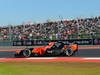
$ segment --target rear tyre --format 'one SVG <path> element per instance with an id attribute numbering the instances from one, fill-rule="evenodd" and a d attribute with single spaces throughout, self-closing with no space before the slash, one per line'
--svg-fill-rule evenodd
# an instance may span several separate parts
<path id="1" fill-rule="evenodd" d="M 65 50 L 65 52 L 64 52 L 66 56 L 71 56 L 75 53 L 74 52 L 71 48 L 67 48 L 69 49 Z"/>
<path id="2" fill-rule="evenodd" d="M 30 57 L 31 55 L 31 50 L 27 49 L 25 49 L 25 51 L 24 49 L 22 53 L 23 57 Z"/>

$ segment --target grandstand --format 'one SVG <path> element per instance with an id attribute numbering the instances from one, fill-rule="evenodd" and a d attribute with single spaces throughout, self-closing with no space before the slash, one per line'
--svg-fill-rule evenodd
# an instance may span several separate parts
<path id="1" fill-rule="evenodd" d="M 95 17 L 91 18 L 87 18 L 81 19 L 83 18 L 79 19 L 68 20 L 54 21 L 49 21 L 45 23 L 31 24 L 26 24 L 25 26 L 25 24 L 13 26 L 14 25 L 4 27 L 0 27 L 0 40 L 35 40 L 33 39 L 38 40 L 38 39 L 41 40 L 59 40 L 74 39 L 90 38 L 100 38 L 100 17 Z"/>

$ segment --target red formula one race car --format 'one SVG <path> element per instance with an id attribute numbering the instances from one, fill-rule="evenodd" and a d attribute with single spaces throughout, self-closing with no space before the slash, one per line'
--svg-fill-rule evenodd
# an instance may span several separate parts
<path id="1" fill-rule="evenodd" d="M 47 46 L 42 47 L 38 48 L 28 48 L 21 50 L 16 51 L 15 56 L 16 57 L 26 57 L 39 56 L 51 56 L 54 55 L 52 56 L 58 55 L 62 55 L 71 56 L 75 54 L 76 51 L 77 53 L 78 49 L 78 45 L 76 44 L 70 43 L 72 44 L 67 45 L 62 42 L 49 42 Z"/>

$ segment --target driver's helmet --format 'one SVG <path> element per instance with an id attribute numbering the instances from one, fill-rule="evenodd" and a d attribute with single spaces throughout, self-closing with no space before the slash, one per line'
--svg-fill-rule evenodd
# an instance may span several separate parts
<path id="1" fill-rule="evenodd" d="M 55 42 L 54 46 L 55 44 L 55 48 L 56 46 L 57 48 L 61 46 L 63 44 L 60 42 Z"/>
<path id="2" fill-rule="evenodd" d="M 61 43 L 57 42 L 54 44 L 57 46 L 61 45 Z"/>

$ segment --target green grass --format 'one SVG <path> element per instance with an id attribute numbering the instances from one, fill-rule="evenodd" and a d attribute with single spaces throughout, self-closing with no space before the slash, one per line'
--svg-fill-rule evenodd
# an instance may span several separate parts
<path id="1" fill-rule="evenodd" d="M 77 62 L 1 62 L 0 65 L 0 75 L 100 75 L 100 63 L 95 63 L 83 62 L 85 63 Z"/>

